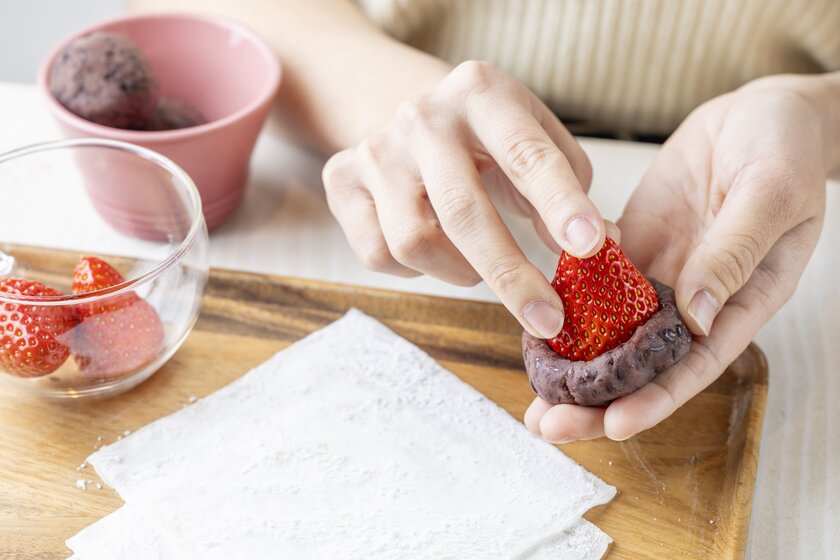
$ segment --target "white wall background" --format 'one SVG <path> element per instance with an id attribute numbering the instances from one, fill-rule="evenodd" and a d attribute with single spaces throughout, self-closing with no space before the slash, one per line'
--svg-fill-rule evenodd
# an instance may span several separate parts
<path id="1" fill-rule="evenodd" d="M 0 81 L 21 82 L 34 83 L 37 69 L 41 60 L 54 45 L 64 37 L 81 28 L 102 19 L 118 15 L 125 11 L 123 0 L 0 0 Z"/>

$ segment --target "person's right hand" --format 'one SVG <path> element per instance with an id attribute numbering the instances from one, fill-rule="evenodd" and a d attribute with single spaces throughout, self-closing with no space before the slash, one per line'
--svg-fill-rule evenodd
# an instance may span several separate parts
<path id="1" fill-rule="evenodd" d="M 377 133 L 364 140 L 358 147 L 337 153 L 326 164 L 323 175 L 329 206 L 343 229 L 356 255 L 372 270 L 404 276 L 426 274 L 457 285 L 473 285 L 483 278 L 504 304 L 532 335 L 550 339 L 561 330 L 564 315 L 561 300 L 540 270 L 528 262 L 498 214 L 494 201 L 530 215 L 540 236 L 551 247 L 582 258 L 593 255 L 604 243 L 606 224 L 587 195 L 592 169 L 580 146 L 550 110 L 522 84 L 485 62 L 464 62 L 449 73 L 432 91 L 403 103 L 394 119 Z"/>

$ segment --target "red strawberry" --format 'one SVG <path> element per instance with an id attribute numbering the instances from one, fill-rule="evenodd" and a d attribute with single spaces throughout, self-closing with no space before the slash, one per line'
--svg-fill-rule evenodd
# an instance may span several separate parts
<path id="1" fill-rule="evenodd" d="M 80 313 L 85 319 L 77 328 L 72 347 L 80 370 L 86 376 L 98 379 L 108 379 L 126 374 L 147 364 L 157 356 L 163 343 L 164 331 L 162 323 L 156 310 L 132 291 L 80 306 Z M 85 293 L 102 290 L 123 283 L 124 279 L 111 265 L 96 257 L 84 257 L 73 272 L 73 293 Z"/>
<path id="2" fill-rule="evenodd" d="M 65 361 L 69 355 L 69 348 L 60 342 L 65 334 L 74 327 L 73 313 L 67 307 L 34 305 L 11 303 L 0 303 L 0 370 L 23 377 L 37 377 L 47 375 L 57 370 Z M 39 297 L 61 297 L 60 292 L 37 282 L 11 278 L 0 279 L 0 292 L 12 295 Z"/>
<path id="3" fill-rule="evenodd" d="M 83 257 L 76 266 L 73 273 L 72 290 L 73 294 L 82 294 L 106 289 L 124 283 L 124 277 L 108 263 L 96 257 Z M 132 304 L 140 298 L 132 292 L 104 299 L 96 302 L 79 306 L 79 312 L 84 317 L 116 310 Z"/>
<path id="4" fill-rule="evenodd" d="M 573 361 L 590 360 L 628 340 L 638 326 L 647 321 L 659 308 L 658 296 L 653 286 L 629 260 L 613 241 L 607 238 L 603 248 L 595 255 L 587 259 L 579 259 L 564 252 L 561 256 L 552 284 L 563 302 L 566 316 L 563 328 L 557 336 L 547 342 L 561 356 Z"/>

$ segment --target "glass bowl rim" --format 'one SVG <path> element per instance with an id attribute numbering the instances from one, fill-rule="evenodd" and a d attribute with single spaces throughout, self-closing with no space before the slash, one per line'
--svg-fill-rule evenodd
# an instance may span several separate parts
<path id="1" fill-rule="evenodd" d="M 180 182 L 186 189 L 193 217 L 189 231 L 179 245 L 164 259 L 152 269 L 139 276 L 110 287 L 81 294 L 69 294 L 58 296 L 22 296 L 0 292 L 0 302 L 7 303 L 50 306 L 74 305 L 83 302 L 93 302 L 126 293 L 154 280 L 181 260 L 193 247 L 199 234 L 204 228 L 204 219 L 200 195 L 192 178 L 178 165 L 170 159 L 150 149 L 123 141 L 98 138 L 76 138 L 32 144 L 0 154 L 0 165 L 10 161 L 37 153 L 70 148 L 99 148 L 114 149 L 128 152 L 147 160 L 168 172 Z"/>

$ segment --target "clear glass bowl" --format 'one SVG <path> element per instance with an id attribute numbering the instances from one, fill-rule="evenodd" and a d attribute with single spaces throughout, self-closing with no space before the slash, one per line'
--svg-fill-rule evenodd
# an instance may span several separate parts
<path id="1" fill-rule="evenodd" d="M 75 139 L 35 145 L 0 155 L 0 380 L 28 391 L 49 397 L 76 398 L 112 395 L 127 390 L 151 376 L 178 350 L 197 320 L 208 276 L 208 236 L 198 192 L 191 178 L 172 161 L 148 149 L 121 142 L 98 139 Z M 73 293 L 73 274 L 78 262 L 91 256 L 100 259 L 118 271 L 122 279 L 112 276 L 109 282 L 90 283 L 86 293 Z M 85 284 L 85 270 L 80 269 L 77 285 Z M 61 293 L 34 288 L 43 285 Z"/>

